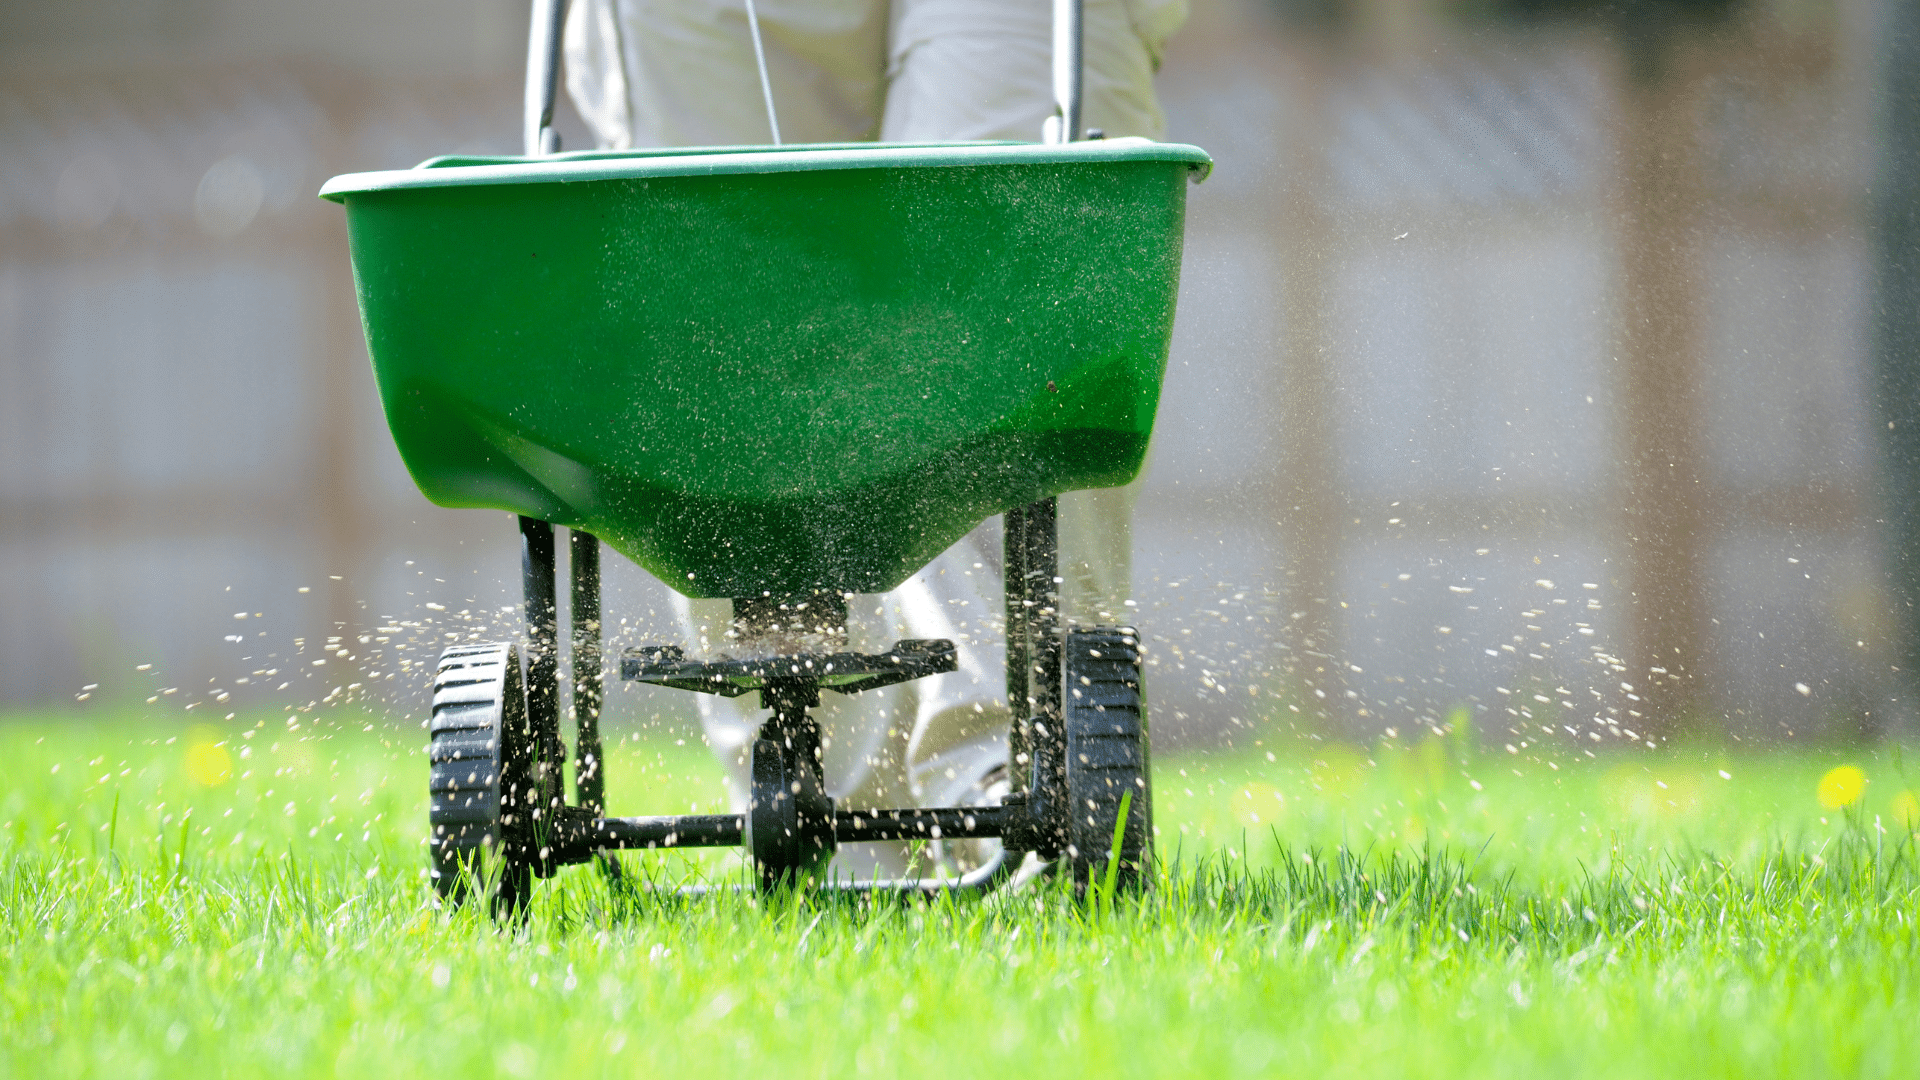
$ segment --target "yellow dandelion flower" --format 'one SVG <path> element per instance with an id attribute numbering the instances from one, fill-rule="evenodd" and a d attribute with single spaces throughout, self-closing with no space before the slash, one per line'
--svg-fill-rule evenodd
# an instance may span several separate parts
<path id="1" fill-rule="evenodd" d="M 1861 769 L 1852 765 L 1841 765 L 1827 772 L 1819 781 L 1816 796 L 1820 806 L 1831 811 L 1853 804 L 1862 797 L 1868 779 Z"/>
<path id="2" fill-rule="evenodd" d="M 232 758 L 224 747 L 212 739 L 202 738 L 190 742 L 185 751 L 185 771 L 190 780 L 203 787 L 216 787 L 230 780 L 233 774 Z"/>
<path id="3" fill-rule="evenodd" d="M 1890 813 L 1892 818 L 1910 831 L 1920 830 L 1920 797 L 1910 790 L 1902 790 L 1891 800 Z"/>

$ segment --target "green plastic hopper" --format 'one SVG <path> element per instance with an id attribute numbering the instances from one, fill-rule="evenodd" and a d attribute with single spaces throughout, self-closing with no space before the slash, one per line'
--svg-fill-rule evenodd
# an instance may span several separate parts
<path id="1" fill-rule="evenodd" d="M 884 591 L 897 585 L 986 517 L 1067 490 L 1124 484 L 1137 474 L 1150 437 L 1174 314 L 1187 183 L 1211 167 L 1196 147 L 1122 139 L 1068 144 L 856 145 L 568 154 L 542 158 L 438 158 L 412 170 L 337 176 L 320 194 L 345 205 L 363 324 L 388 423 L 412 478 L 435 504 L 503 509 L 593 533 L 689 597 Z"/>

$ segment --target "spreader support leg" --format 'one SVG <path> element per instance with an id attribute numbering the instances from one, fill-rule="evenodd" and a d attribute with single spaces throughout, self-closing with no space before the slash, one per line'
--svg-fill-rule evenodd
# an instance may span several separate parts
<path id="1" fill-rule="evenodd" d="M 596 536 L 577 530 L 570 530 L 571 621 L 574 719 L 576 727 L 575 774 L 579 805 L 597 815 L 603 814 L 605 781 L 599 720 L 604 698 L 604 682 L 601 636 L 601 603 L 600 546 Z"/>
<path id="2" fill-rule="evenodd" d="M 540 833 L 551 827 L 565 801 L 564 763 L 566 751 L 559 735 L 558 706 L 557 605 L 555 591 L 555 544 L 552 524 L 521 515 L 519 522 L 521 539 L 525 616 L 529 631 L 527 686 L 527 716 L 534 755 L 533 783 L 538 796 L 535 805 L 535 832 Z M 535 866 L 543 877 L 552 871 L 544 859 Z"/>
<path id="3" fill-rule="evenodd" d="M 1007 513 L 1004 529 L 1008 699 L 1014 716 L 1010 732 L 1011 774 L 1016 795 L 1024 793 L 1034 829 L 1020 838 L 1031 842 L 1043 858 L 1055 858 L 1064 845 L 1065 742 L 1061 719 L 1061 657 L 1057 498 L 1051 497 Z"/>

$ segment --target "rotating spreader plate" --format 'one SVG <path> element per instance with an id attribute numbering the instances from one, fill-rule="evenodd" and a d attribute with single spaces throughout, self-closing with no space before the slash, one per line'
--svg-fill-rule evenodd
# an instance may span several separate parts
<path id="1" fill-rule="evenodd" d="M 687 660 L 679 646 L 643 646 L 630 649 L 621 658 L 621 675 L 623 679 L 730 697 L 768 688 L 770 684 L 803 682 L 846 695 L 957 670 L 955 644 L 945 639 L 906 639 L 880 655 L 851 652 L 795 654 L 753 659 Z"/>

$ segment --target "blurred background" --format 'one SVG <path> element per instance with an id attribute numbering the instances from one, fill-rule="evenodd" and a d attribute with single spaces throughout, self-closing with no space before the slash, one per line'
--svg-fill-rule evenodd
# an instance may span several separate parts
<path id="1" fill-rule="evenodd" d="M 1211 745 L 1255 726 L 1361 737 L 1471 724 L 1490 741 L 1534 740 L 1875 739 L 1912 733 L 1907 673 L 1920 659 L 1914 616 L 1920 467 L 1920 5 L 1883 0 L 1198 0 L 1160 75 L 1171 139 L 1205 146 L 1218 166 L 1192 194 L 1179 323 L 1136 525 L 1136 594 L 1150 645 L 1157 742 Z M 527 13 L 524 1 L 10 0 L 0 4 L 0 710 L 82 709 L 146 701 L 216 710 L 366 697 L 417 712 L 437 639 L 509 630 L 518 596 L 517 536 L 507 514 L 433 508 L 414 490 L 387 436 L 365 357 L 340 210 L 313 195 L 331 174 L 408 166 L 442 152 L 517 152 Z M 614 557 L 607 610 L 618 643 L 675 636 L 661 585 Z M 689 702 L 622 689 L 608 722 L 687 718 Z M 561 116 L 568 148 L 588 146 L 577 117 Z"/>

